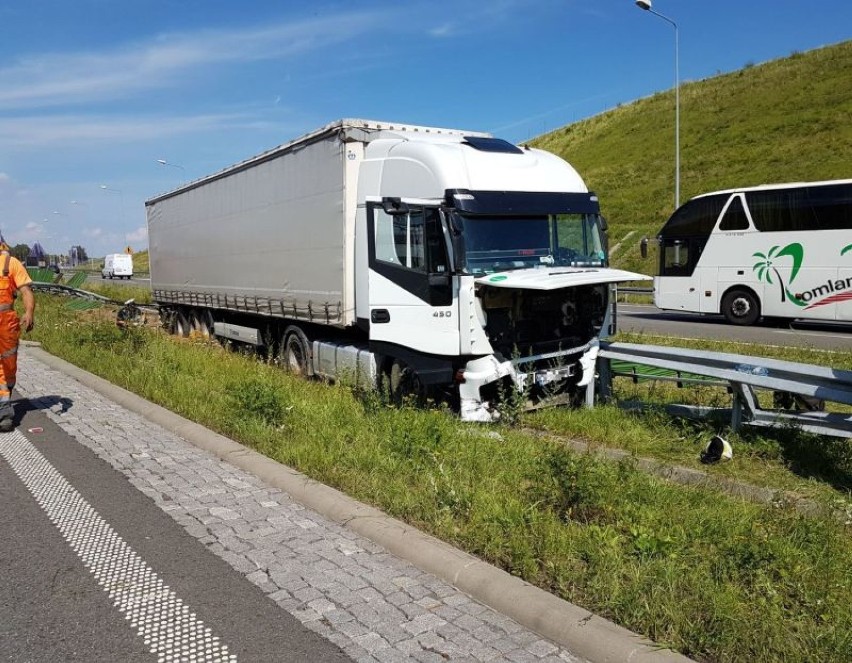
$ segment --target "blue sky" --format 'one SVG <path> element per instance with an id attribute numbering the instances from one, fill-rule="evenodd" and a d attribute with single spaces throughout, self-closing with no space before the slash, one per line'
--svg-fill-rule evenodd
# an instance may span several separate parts
<path id="1" fill-rule="evenodd" d="M 49 252 L 64 252 L 79 243 L 94 257 L 121 250 L 127 241 L 137 250 L 147 247 L 144 200 L 184 182 L 200 177 L 344 117 L 481 130 L 518 142 L 674 85 L 674 30 L 666 22 L 637 8 L 632 0 L 421 0 L 401 1 L 179 0 L 0 0 L 0 229 L 11 243 L 40 241 Z M 848 0 L 654 0 L 654 9 L 676 20 L 679 28 L 681 81 L 695 80 L 852 38 L 852 3 Z"/>

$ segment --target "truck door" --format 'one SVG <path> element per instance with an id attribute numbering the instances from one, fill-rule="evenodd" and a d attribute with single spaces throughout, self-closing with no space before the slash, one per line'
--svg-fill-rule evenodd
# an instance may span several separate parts
<path id="1" fill-rule="evenodd" d="M 368 207 L 370 341 L 394 344 L 419 353 L 446 356 L 457 356 L 459 346 L 458 295 L 452 279 L 447 249 L 438 208 L 406 204 L 395 200 L 392 204 L 371 203 Z"/>

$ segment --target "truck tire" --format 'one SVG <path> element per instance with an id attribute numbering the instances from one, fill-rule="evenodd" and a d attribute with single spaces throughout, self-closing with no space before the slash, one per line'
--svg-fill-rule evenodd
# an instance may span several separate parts
<path id="1" fill-rule="evenodd" d="M 213 327 L 210 313 L 204 309 L 194 309 L 190 312 L 189 319 L 191 330 L 206 340 L 211 338 L 213 331 Z"/>
<path id="2" fill-rule="evenodd" d="M 211 311 L 207 309 L 203 309 L 200 313 L 201 315 L 201 319 L 204 329 L 203 333 L 205 337 L 209 339 L 214 337 L 214 320 Z"/>
<path id="3" fill-rule="evenodd" d="M 171 333 L 179 337 L 188 337 L 191 329 L 190 322 L 185 311 L 179 310 L 174 312 L 171 325 Z"/>
<path id="4" fill-rule="evenodd" d="M 742 326 L 754 325 L 761 316 L 759 299 L 750 291 L 742 288 L 738 288 L 730 291 L 723 297 L 722 304 L 722 313 L 727 321 L 731 324 Z"/>
<path id="5" fill-rule="evenodd" d="M 281 348 L 282 362 L 285 370 L 295 375 L 302 376 L 313 376 L 312 356 L 308 339 L 302 330 L 295 326 L 288 326 L 283 335 L 283 342 Z"/>
<path id="6" fill-rule="evenodd" d="M 421 405 L 425 400 L 425 391 L 416 371 L 408 365 L 398 360 L 394 360 L 391 366 L 388 378 L 389 395 L 394 403 L 401 404 L 409 400 L 413 400 L 416 404 Z"/>

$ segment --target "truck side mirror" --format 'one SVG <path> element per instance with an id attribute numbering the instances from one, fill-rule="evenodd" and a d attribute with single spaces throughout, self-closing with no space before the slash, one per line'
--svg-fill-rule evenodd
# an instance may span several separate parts
<path id="1" fill-rule="evenodd" d="M 648 237 L 643 237 L 640 243 L 640 252 L 642 259 L 646 259 L 648 255 L 648 247 L 647 249 L 648 241 Z"/>

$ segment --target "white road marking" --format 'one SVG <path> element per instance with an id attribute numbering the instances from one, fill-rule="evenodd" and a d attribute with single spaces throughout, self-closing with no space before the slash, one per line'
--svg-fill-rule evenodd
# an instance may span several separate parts
<path id="1" fill-rule="evenodd" d="M 88 503 L 19 431 L 0 434 L 0 452 L 71 547 L 113 601 L 113 605 L 123 614 L 151 652 L 158 656 L 158 663 L 176 663 L 182 661 L 197 663 L 236 663 L 237 658 L 190 609 Z"/>

